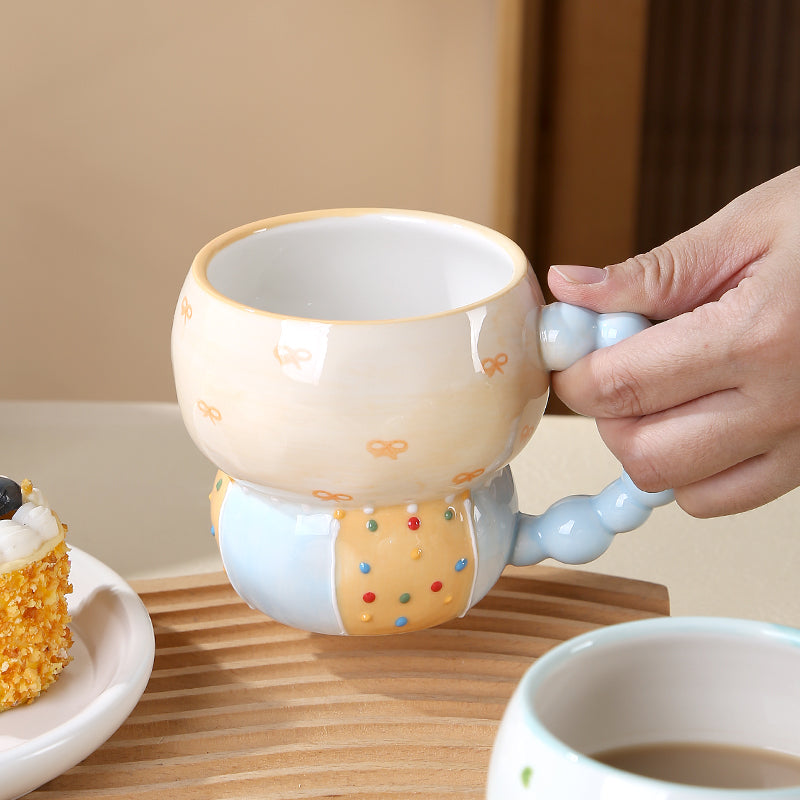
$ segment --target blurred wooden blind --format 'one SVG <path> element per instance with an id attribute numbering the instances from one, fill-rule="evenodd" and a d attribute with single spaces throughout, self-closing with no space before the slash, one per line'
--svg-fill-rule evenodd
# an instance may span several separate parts
<path id="1" fill-rule="evenodd" d="M 522 49 L 518 189 L 515 234 L 543 278 L 550 262 L 604 264 L 649 249 L 704 219 L 740 193 L 800 163 L 800 0 L 532 0 L 526 0 Z"/>
<path id="2" fill-rule="evenodd" d="M 650 0 L 641 145 L 642 152 L 636 249 L 644 252 L 700 221 L 749 188 L 800 163 L 800 0 Z"/>
<path id="3" fill-rule="evenodd" d="M 528 255 L 547 295 L 546 270 L 551 263 L 605 264 L 629 256 L 635 244 L 639 177 L 641 127 L 648 0 L 526 0 L 521 58 L 519 161 L 515 237 Z M 562 414 L 567 409 L 551 394 L 548 411 Z"/>
<path id="4" fill-rule="evenodd" d="M 707 217 L 740 193 L 800 163 L 800 0 L 525 0 L 521 57 L 519 160 L 514 236 L 525 249 L 545 289 L 547 267 L 553 263 L 609 264 L 650 249 Z M 548 408 L 561 413 L 565 408 L 554 398 Z"/>
<path id="5" fill-rule="evenodd" d="M 634 244 L 639 172 L 641 126 L 648 0 L 526 0 L 522 51 L 517 221 L 515 237 L 529 256 L 544 288 L 547 268 L 552 263 L 604 263 L 629 256 Z"/>

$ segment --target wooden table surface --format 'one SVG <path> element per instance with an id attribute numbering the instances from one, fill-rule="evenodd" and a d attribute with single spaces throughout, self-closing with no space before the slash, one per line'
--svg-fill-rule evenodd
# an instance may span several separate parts
<path id="1" fill-rule="evenodd" d="M 140 800 L 361 797 L 373 800 L 419 798 L 482 798 L 492 743 L 504 708 L 519 679 L 535 659 L 560 642 L 596 627 L 669 613 L 668 591 L 660 585 L 563 568 L 541 566 L 507 570 L 494 589 L 464 618 L 432 630 L 381 637 L 329 637 L 291 629 L 247 608 L 222 574 L 141 581 L 135 584 L 153 620 L 157 647 L 153 672 L 141 701 L 115 735 L 86 760 L 28 796 L 31 800 L 105 798 Z"/>

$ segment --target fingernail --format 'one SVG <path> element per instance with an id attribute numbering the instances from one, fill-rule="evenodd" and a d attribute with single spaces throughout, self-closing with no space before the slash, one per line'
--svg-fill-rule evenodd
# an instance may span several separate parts
<path id="1" fill-rule="evenodd" d="M 555 265 L 550 268 L 555 270 L 563 279 L 570 283 L 577 284 L 595 284 L 603 282 L 607 276 L 607 270 L 604 268 L 576 265 Z"/>

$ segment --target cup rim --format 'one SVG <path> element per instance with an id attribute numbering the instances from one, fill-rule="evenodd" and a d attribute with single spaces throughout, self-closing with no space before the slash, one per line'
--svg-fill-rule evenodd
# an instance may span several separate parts
<path id="1" fill-rule="evenodd" d="M 692 791 L 692 798 L 714 800 L 726 797 L 738 797 L 742 800 L 782 800 L 797 799 L 800 786 L 781 787 L 772 789 L 735 789 L 695 786 L 646 777 L 609 766 L 570 746 L 553 734 L 538 718 L 531 707 L 530 696 L 552 672 L 578 652 L 593 647 L 604 647 L 630 640 L 632 636 L 642 637 L 681 633 L 693 635 L 708 634 L 738 636 L 757 641 L 781 642 L 800 649 L 800 630 L 784 625 L 754 620 L 707 616 L 666 616 L 615 624 L 593 630 L 563 642 L 542 656 L 530 667 L 521 680 L 518 691 L 523 699 L 522 710 L 527 727 L 535 738 L 544 742 L 557 758 L 563 758 L 573 763 L 590 764 L 602 773 L 618 776 L 622 775 L 643 788 Z"/>
<path id="2" fill-rule="evenodd" d="M 382 207 L 345 207 L 296 212 L 269 217 L 236 227 L 216 236 L 199 250 L 192 262 L 190 273 L 199 287 L 206 293 L 217 300 L 235 309 L 277 320 L 294 320 L 311 324 L 362 325 L 398 324 L 445 317 L 466 312 L 482 306 L 510 291 L 527 277 L 529 266 L 527 257 L 519 245 L 507 236 L 485 225 L 453 216 L 429 211 Z M 412 316 L 364 320 L 330 319 L 299 316 L 260 309 L 232 299 L 215 288 L 208 279 L 207 272 L 210 264 L 215 255 L 225 248 L 247 237 L 266 230 L 296 223 L 340 217 L 354 217 L 358 216 L 380 216 L 433 221 L 442 225 L 463 228 L 478 234 L 505 251 L 511 260 L 513 269 L 512 276 L 502 288 L 471 303 L 437 312 Z"/>

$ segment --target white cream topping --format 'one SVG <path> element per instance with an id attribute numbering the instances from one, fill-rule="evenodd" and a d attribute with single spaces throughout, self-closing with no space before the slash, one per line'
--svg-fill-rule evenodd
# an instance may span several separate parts
<path id="1" fill-rule="evenodd" d="M 38 490 L 34 490 L 24 498 L 27 500 L 14 514 L 11 519 L 0 520 L 0 572 L 21 567 L 42 549 L 45 544 L 59 540 L 64 536 L 56 518 L 46 505 L 43 497 Z"/>
<path id="2" fill-rule="evenodd" d="M 48 507 L 48 503 L 40 489 L 33 487 L 30 491 L 25 494 L 23 498 L 24 502 L 29 502 L 39 506 Z"/>

